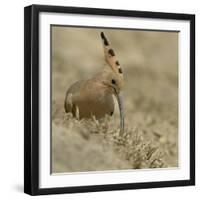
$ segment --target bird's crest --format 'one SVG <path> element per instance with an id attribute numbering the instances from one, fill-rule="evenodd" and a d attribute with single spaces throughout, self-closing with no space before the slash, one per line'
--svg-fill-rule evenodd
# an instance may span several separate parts
<path id="1" fill-rule="evenodd" d="M 104 33 L 102 31 L 101 34 L 100 33 L 103 43 L 105 58 L 106 62 L 107 62 L 114 72 L 116 72 L 119 76 L 123 77 L 123 72 L 119 62 L 116 57 L 116 55 L 110 44 L 107 39 Z"/>

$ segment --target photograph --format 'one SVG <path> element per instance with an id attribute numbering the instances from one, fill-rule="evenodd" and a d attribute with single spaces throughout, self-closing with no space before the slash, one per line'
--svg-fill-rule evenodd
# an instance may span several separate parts
<path id="1" fill-rule="evenodd" d="M 122 10 L 43 5 L 29 5 L 25 10 L 24 32 L 25 36 L 24 45 L 24 81 L 24 106 L 26 123 L 24 129 L 24 192 L 33 195 L 71 193 L 124 190 L 195 185 L 195 41 L 195 15 L 182 13 L 171 13 L 130 10 Z"/>
<path id="2" fill-rule="evenodd" d="M 50 169 L 52 174 L 65 173 L 117 172 L 129 170 L 148 170 L 179 167 L 179 145 L 178 141 L 179 135 L 178 123 L 179 119 L 178 110 L 179 84 L 179 31 L 155 30 L 95 27 L 61 25 L 51 24 L 50 29 L 50 64 L 51 71 L 50 83 L 51 87 L 50 98 L 51 155 Z"/>

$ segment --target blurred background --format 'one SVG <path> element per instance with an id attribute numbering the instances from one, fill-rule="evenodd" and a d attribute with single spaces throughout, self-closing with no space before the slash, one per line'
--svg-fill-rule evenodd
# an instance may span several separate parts
<path id="1" fill-rule="evenodd" d="M 52 172 L 65 172 L 125 169 L 172 167 L 178 167 L 178 32 L 173 32 L 108 29 L 84 28 L 55 26 L 51 26 L 52 46 L 52 135 Z M 123 69 L 125 82 L 124 92 L 125 108 L 126 115 L 125 119 L 126 135 L 122 139 L 116 134 L 119 127 L 119 114 L 117 106 L 114 115 L 101 122 L 86 120 L 78 121 L 64 112 L 64 102 L 66 90 L 77 80 L 90 78 L 96 73 L 100 71 L 105 64 L 102 44 L 100 36 L 102 30 L 110 42 Z"/>

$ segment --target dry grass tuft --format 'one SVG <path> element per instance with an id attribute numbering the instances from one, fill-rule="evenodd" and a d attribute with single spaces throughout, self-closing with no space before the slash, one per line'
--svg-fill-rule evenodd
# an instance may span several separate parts
<path id="1" fill-rule="evenodd" d="M 54 167 L 53 171 L 56 172 L 79 171 L 89 171 L 119 169 L 130 169 L 153 168 L 157 168 L 166 167 L 163 157 L 163 153 L 156 142 L 146 139 L 143 131 L 137 127 L 133 128 L 127 128 L 122 136 L 119 133 L 119 128 L 114 128 L 116 123 L 114 117 L 106 116 L 103 120 L 89 119 L 78 120 L 72 117 L 72 115 L 63 113 L 62 119 L 54 120 L 53 136 L 53 159 Z M 59 132 L 57 127 L 62 127 L 64 133 L 62 138 L 62 142 L 59 142 L 60 148 L 57 147 L 56 136 Z M 70 169 L 67 166 L 77 160 L 81 161 L 78 165 L 78 170 L 76 170 L 77 166 Z M 71 143 L 69 146 L 69 139 L 79 141 L 80 144 L 76 144 L 74 149 Z M 61 147 L 62 153 L 66 151 L 69 153 L 62 158 L 60 149 Z M 92 160 L 98 156 L 101 156 L 92 164 Z M 101 147 L 94 150 L 94 146 L 98 146 Z M 85 148 L 89 149 L 85 153 L 83 152 Z M 77 137 L 69 138 L 73 135 Z M 101 165 L 99 165 L 100 161 L 97 160 L 101 160 Z M 104 156 L 106 152 L 108 156 Z M 71 157 L 70 161 L 67 157 Z M 90 164 L 88 166 L 84 163 Z M 60 136 L 57 139 L 59 141 Z M 93 152 L 93 155 L 89 155 Z"/>

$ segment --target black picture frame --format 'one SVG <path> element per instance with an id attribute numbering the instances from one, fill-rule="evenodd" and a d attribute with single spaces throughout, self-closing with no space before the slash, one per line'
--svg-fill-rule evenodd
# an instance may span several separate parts
<path id="1" fill-rule="evenodd" d="M 72 7 L 37 5 L 32 5 L 24 8 L 24 14 L 24 192 L 31 195 L 37 195 L 54 194 L 67 193 L 90 192 L 118 190 L 167 187 L 182 186 L 195 185 L 195 15 L 189 14 L 180 14 L 170 13 L 135 11 L 122 10 L 100 9 L 92 8 Z M 48 188 L 39 188 L 39 15 L 41 12 L 60 13 L 71 13 L 95 15 L 131 17 L 178 20 L 188 20 L 190 23 L 190 179 L 188 180 L 167 181 L 157 182 L 134 183 L 120 184 L 98 185 L 74 187 Z"/>

